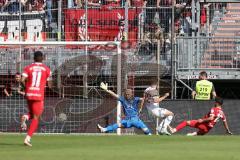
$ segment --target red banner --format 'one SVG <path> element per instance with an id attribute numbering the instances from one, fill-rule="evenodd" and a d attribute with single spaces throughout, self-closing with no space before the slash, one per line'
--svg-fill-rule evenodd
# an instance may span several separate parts
<path id="1" fill-rule="evenodd" d="M 86 15 L 85 9 L 69 9 L 65 10 L 65 35 L 66 41 L 84 41 L 87 39 L 90 41 L 121 41 L 124 34 L 124 25 L 125 11 L 124 9 L 108 9 L 89 9 Z M 138 27 L 137 21 L 139 13 L 139 10 L 133 9 L 129 9 L 128 14 L 128 32 L 127 39 L 131 47 L 134 47 L 136 44 L 138 31 Z M 86 29 L 85 21 L 87 15 L 87 20 L 88 27 Z M 87 37 L 85 36 L 87 31 Z"/>

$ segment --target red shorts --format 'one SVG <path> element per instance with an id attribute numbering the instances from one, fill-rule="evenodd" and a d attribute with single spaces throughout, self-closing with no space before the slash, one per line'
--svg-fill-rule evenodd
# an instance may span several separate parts
<path id="1" fill-rule="evenodd" d="M 210 127 L 205 123 L 198 123 L 198 121 L 196 120 L 191 120 L 190 123 L 190 125 L 188 126 L 199 129 L 200 130 L 196 133 L 199 135 L 203 135 L 209 132 L 212 128 Z"/>
<path id="2" fill-rule="evenodd" d="M 29 112 L 29 113 L 32 118 L 34 114 L 35 115 L 41 116 L 42 113 L 44 108 L 44 101 L 29 100 L 27 100 Z"/>

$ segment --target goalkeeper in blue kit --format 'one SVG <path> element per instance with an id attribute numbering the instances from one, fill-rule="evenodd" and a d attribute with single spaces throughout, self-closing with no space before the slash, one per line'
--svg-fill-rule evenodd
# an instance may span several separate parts
<path id="1" fill-rule="evenodd" d="M 123 109 L 124 115 L 125 113 L 125 118 L 120 121 L 122 122 L 118 125 L 117 123 L 112 125 L 110 125 L 105 128 L 101 126 L 98 124 L 97 126 L 101 132 L 109 132 L 114 131 L 118 128 L 128 128 L 135 127 L 142 130 L 146 135 L 151 135 L 149 128 L 145 125 L 143 121 L 139 118 L 138 113 L 139 109 L 138 108 L 139 104 L 143 99 L 139 97 L 134 97 L 132 89 L 126 89 L 124 93 L 124 96 L 120 96 L 114 93 L 113 91 L 109 90 L 107 84 L 106 84 L 102 82 L 100 86 L 102 89 L 120 101 Z"/>

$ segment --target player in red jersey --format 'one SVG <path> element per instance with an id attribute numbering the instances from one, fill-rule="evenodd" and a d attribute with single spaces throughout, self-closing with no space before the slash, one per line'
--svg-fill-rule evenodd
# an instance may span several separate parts
<path id="1" fill-rule="evenodd" d="M 31 123 L 29 128 L 27 132 L 27 135 L 24 141 L 24 144 L 28 146 L 32 146 L 31 142 L 30 141 L 33 134 L 37 129 L 38 127 L 39 119 L 43 111 L 44 107 L 44 95 L 46 83 L 48 80 L 48 84 L 50 88 L 51 86 L 50 76 L 51 72 L 50 69 L 46 65 L 42 63 L 43 59 L 43 53 L 40 51 L 36 51 L 34 54 L 34 63 L 31 64 L 25 67 L 24 70 L 22 74 L 22 81 L 25 85 L 25 96 L 26 100 L 27 100 L 29 113 L 27 115 L 23 115 L 21 119 L 21 126 L 22 130 L 26 130 L 27 128 L 26 121 L 31 119 Z"/>
<path id="2" fill-rule="evenodd" d="M 183 121 L 183 122 L 179 124 L 176 128 L 172 128 L 170 127 L 171 132 L 173 133 L 177 132 L 183 128 L 187 126 L 199 129 L 197 132 L 190 133 L 186 134 L 190 136 L 200 135 L 204 135 L 210 131 L 218 121 L 220 119 L 222 119 L 224 126 L 226 130 L 227 134 L 232 134 L 230 130 L 229 129 L 227 121 L 224 113 L 222 109 L 223 100 L 221 98 L 217 97 L 215 99 L 215 105 L 208 114 L 203 117 L 203 118 L 196 120 Z"/>

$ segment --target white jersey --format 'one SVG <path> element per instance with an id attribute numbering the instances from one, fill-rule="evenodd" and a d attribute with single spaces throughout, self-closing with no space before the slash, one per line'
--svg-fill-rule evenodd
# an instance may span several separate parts
<path id="1" fill-rule="evenodd" d="M 144 92 L 146 97 L 144 98 L 146 98 L 145 105 L 146 106 L 148 110 L 150 110 L 153 115 L 160 118 L 164 118 L 167 111 L 166 109 L 162 108 L 159 107 L 159 103 L 155 103 L 154 101 L 154 97 L 159 97 L 159 93 L 157 89 L 153 87 L 148 87 Z"/>
<path id="2" fill-rule="evenodd" d="M 157 89 L 150 86 L 150 87 L 147 88 L 144 92 L 146 97 L 146 101 L 145 106 L 146 104 L 147 109 L 152 110 L 156 108 L 159 108 L 159 103 L 155 103 L 153 99 L 153 98 L 157 96 L 158 98 L 159 96 L 159 94 Z"/>

